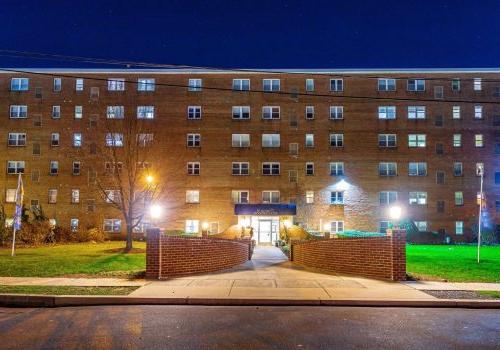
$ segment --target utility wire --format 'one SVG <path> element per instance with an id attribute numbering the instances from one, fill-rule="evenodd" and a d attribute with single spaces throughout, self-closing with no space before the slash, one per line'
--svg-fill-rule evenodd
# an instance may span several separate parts
<path id="1" fill-rule="evenodd" d="M 287 96 L 292 98 L 299 97 L 318 97 L 333 99 L 369 100 L 395 101 L 416 102 L 420 102 L 441 103 L 445 102 L 452 103 L 489 104 L 495 105 L 500 103 L 495 101 L 477 100 L 454 100 L 423 98 L 384 97 L 378 96 L 367 96 L 345 95 L 341 95 L 334 92 L 330 94 L 304 93 L 291 91 L 276 91 L 254 90 L 235 90 L 230 88 L 203 86 L 200 90 L 208 90 L 221 91 L 246 94 L 249 93 L 269 94 L 281 96 Z M 79 78 L 96 81 L 106 81 L 113 80 L 113 78 L 103 78 L 75 75 L 50 73 L 19 69 L 14 69 L 0 68 L 0 71 L 24 74 L 30 74 L 34 75 L 76 79 Z M 155 82 L 154 86 L 163 86 L 173 88 L 194 88 L 184 84 L 162 83 Z M 125 79 L 124 78 L 123 82 L 136 85 L 139 82 Z"/>
<path id="2" fill-rule="evenodd" d="M 109 59 L 94 58 L 81 56 L 74 56 L 28 51 L 24 51 L 0 49 L 0 56 L 23 58 L 44 59 L 48 60 L 81 62 L 85 63 L 104 64 L 124 66 L 128 68 L 133 67 L 161 68 L 168 69 L 193 69 L 238 72 L 252 73 L 271 74 L 303 75 L 312 76 L 345 77 L 357 79 L 384 79 L 389 78 L 399 80 L 416 79 L 419 72 L 414 72 L 415 76 L 405 76 L 393 77 L 385 75 L 379 76 L 368 75 L 364 76 L 344 74 L 341 72 L 336 73 L 306 72 L 298 72 L 278 70 L 231 68 L 204 66 L 200 66 L 177 64 L 165 64 Z M 455 78 L 450 78 L 444 77 L 440 78 L 436 77 L 421 78 L 430 81 L 454 81 Z M 485 78 L 480 81 L 485 82 L 500 83 L 500 79 L 491 79 Z M 461 81 L 473 81 L 475 78 L 460 78 Z M 463 73 L 472 74 L 464 71 Z M 399 74 L 397 73 L 389 73 L 392 74 Z"/>

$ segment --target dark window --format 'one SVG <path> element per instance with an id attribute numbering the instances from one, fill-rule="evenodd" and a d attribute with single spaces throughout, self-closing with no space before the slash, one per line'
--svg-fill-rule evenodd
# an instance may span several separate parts
<path id="1" fill-rule="evenodd" d="M 442 127 L 444 123 L 443 116 L 441 115 L 439 115 L 435 117 L 435 126 Z"/>
<path id="2" fill-rule="evenodd" d="M 42 117 L 40 115 L 36 115 L 35 117 L 34 115 L 33 121 L 33 125 L 36 127 L 41 127 L 42 125 Z"/>
<path id="3" fill-rule="evenodd" d="M 497 212 L 500 211 L 500 200 L 498 200 L 495 202 L 496 210 Z M 497 225 L 497 231 L 498 233 L 498 228 L 500 228 L 500 225 Z"/>
<path id="4" fill-rule="evenodd" d="M 38 98 L 42 98 L 42 88 L 40 87 L 36 87 L 35 90 L 35 97 Z"/>
<path id="5" fill-rule="evenodd" d="M 495 174 L 495 184 L 500 184 L 500 171 L 496 171 Z"/>
<path id="6" fill-rule="evenodd" d="M 297 128 L 298 126 L 298 117 L 295 115 L 291 115 L 290 118 L 290 127 L 292 127 Z"/>
<path id="7" fill-rule="evenodd" d="M 442 143 L 436 143 L 436 154 L 440 155 L 444 154 L 444 148 Z"/>
<path id="8" fill-rule="evenodd" d="M 493 118 L 493 126 L 500 126 L 500 115 L 495 115 Z"/>
<path id="9" fill-rule="evenodd" d="M 445 172 L 441 171 L 437 171 L 436 174 L 436 180 L 437 184 L 444 184 L 445 182 Z"/>
<path id="10" fill-rule="evenodd" d="M 35 155 L 39 155 L 41 154 L 40 143 L 33 143 L 33 149 L 32 154 Z"/>
<path id="11" fill-rule="evenodd" d="M 500 154 L 500 142 L 496 142 L 495 144 L 494 153 L 496 154 Z"/>
<path id="12" fill-rule="evenodd" d="M 444 213 L 445 203 L 444 201 L 440 200 L 441 201 L 437 201 L 437 212 L 440 213 Z"/>

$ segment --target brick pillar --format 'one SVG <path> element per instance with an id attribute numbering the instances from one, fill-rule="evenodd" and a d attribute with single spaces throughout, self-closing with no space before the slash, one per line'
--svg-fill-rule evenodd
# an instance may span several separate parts
<path id="1" fill-rule="evenodd" d="M 395 281 L 402 281 L 406 280 L 406 229 L 388 229 L 386 234 L 390 237 L 391 243 L 391 264 L 392 268 L 391 275 L 391 279 Z"/>
<path id="2" fill-rule="evenodd" d="M 161 234 L 159 228 L 151 228 L 147 230 L 146 260 L 146 279 L 160 279 L 160 259 L 161 249 L 160 238 Z"/>

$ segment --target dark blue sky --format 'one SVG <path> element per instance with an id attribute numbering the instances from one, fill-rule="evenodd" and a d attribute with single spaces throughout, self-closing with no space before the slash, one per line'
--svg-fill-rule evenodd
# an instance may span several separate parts
<path id="1" fill-rule="evenodd" d="M 8 49 L 159 63 L 173 63 L 204 66 L 266 68 L 307 68 L 470 67 L 500 67 L 500 1 L 491 0 L 459 1 L 424 0 L 418 1 L 401 0 L 315 1 L 216 1 L 143 1 L 69 0 L 37 1 L 5 0 L 1 3 L 0 18 L 2 33 L 0 40 L 0 49 Z M 77 66 L 81 64 L 0 57 L 0 66 L 20 67 Z"/>

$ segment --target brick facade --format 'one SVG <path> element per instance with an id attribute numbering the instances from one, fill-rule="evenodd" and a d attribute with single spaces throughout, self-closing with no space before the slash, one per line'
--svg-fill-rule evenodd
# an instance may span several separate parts
<path id="1" fill-rule="evenodd" d="M 406 234 L 404 230 L 388 230 L 388 235 L 383 237 L 355 238 L 341 238 L 292 243 L 291 250 L 291 260 L 296 263 L 307 266 L 345 274 L 351 274 L 373 278 L 385 279 L 399 281 L 406 279 L 406 259 L 405 254 Z"/>
<path id="2" fill-rule="evenodd" d="M 164 235 L 157 229 L 150 229 L 147 234 L 146 265 L 146 278 L 151 279 L 164 279 L 174 277 L 213 272 L 229 268 L 236 266 L 250 260 L 253 248 L 251 239 L 243 239 L 233 240 L 214 238 L 190 237 L 177 237 Z"/>

